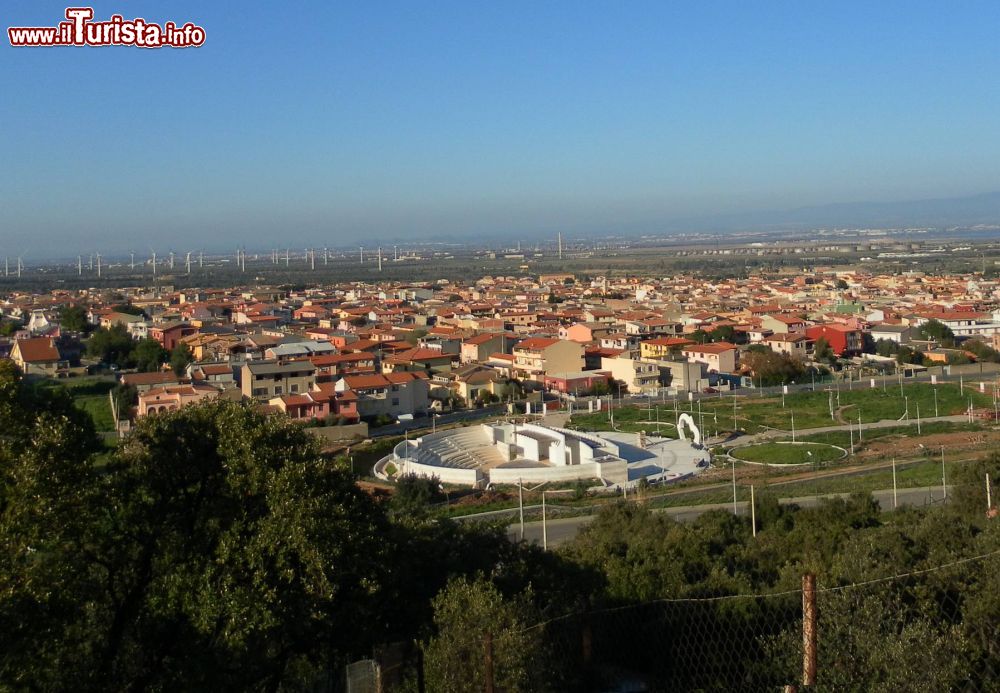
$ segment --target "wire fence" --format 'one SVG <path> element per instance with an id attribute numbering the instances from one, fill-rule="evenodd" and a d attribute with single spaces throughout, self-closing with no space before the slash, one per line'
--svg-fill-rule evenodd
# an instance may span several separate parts
<path id="1" fill-rule="evenodd" d="M 658 600 L 569 613 L 526 627 L 495 623 L 451 645 L 445 653 L 431 641 L 396 648 L 392 657 L 352 665 L 344 672 L 350 693 L 379 693 L 386 691 L 791 691 L 795 690 L 1000 691 L 1000 641 L 995 630 L 1000 619 L 1000 549 L 905 573 L 831 584 L 818 584 L 814 575 L 805 574 L 794 588 L 762 594 L 741 594 Z M 843 566 L 844 571 L 878 572 L 878 566 Z"/>

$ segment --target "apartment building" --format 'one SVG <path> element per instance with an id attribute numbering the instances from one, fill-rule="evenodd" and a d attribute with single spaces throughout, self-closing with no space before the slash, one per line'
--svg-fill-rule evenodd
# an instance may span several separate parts
<path id="1" fill-rule="evenodd" d="M 244 397 L 265 401 L 281 395 L 303 393 L 312 390 L 316 382 L 316 368 L 310 362 L 305 360 L 282 363 L 273 360 L 244 362 L 241 369 L 240 386 Z"/>

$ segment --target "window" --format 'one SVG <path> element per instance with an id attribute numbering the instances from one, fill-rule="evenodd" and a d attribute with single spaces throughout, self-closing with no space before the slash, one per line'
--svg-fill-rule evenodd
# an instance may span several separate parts
<path id="1" fill-rule="evenodd" d="M 292 384 L 290 387 L 290 392 L 295 393 L 299 392 L 299 388 L 298 384 Z"/>
<path id="2" fill-rule="evenodd" d="M 283 390 L 282 386 L 279 385 L 274 387 L 274 394 L 277 395 L 281 395 L 283 394 Z"/>
<path id="3" fill-rule="evenodd" d="M 399 404 L 399 398 L 392 398 L 392 406 L 398 406 Z"/>

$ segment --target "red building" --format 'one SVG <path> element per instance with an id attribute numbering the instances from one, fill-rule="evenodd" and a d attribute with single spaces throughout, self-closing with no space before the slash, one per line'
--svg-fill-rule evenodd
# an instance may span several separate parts
<path id="1" fill-rule="evenodd" d="M 862 330 L 837 324 L 823 324 L 809 327 L 805 330 L 807 337 L 814 342 L 822 338 L 826 340 L 835 354 L 839 357 L 849 354 L 857 354 L 862 352 L 863 348 Z"/>

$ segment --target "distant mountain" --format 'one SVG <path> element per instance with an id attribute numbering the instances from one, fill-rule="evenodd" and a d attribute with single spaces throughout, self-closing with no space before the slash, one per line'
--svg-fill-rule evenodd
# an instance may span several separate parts
<path id="1" fill-rule="evenodd" d="M 784 210 L 737 213 L 675 220 L 665 224 L 672 230 L 714 230 L 718 231 L 799 229 L 823 227 L 909 227 L 990 224 L 1000 224 L 1000 191 L 966 197 L 930 199 L 889 202 L 864 202 L 838 203 Z"/>

